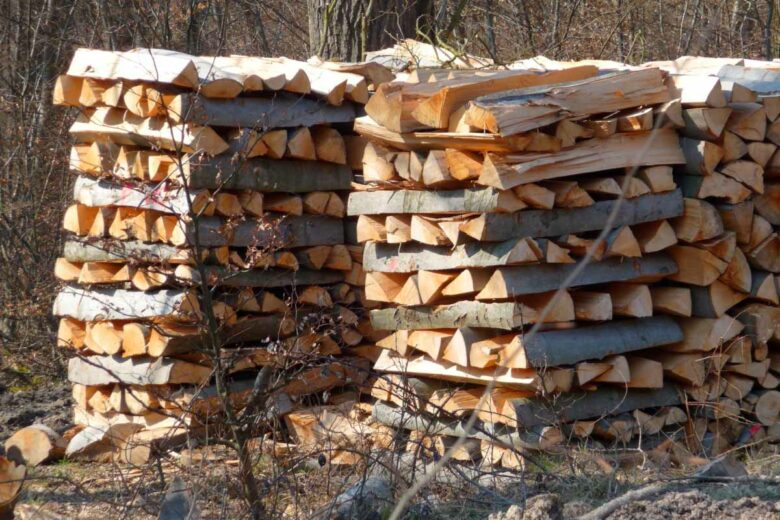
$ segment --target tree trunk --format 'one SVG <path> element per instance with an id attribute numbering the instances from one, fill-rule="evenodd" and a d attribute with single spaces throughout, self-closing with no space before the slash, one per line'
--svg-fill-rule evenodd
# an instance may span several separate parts
<path id="1" fill-rule="evenodd" d="M 307 0 L 308 8 L 310 53 L 318 55 L 324 59 L 348 61 L 361 61 L 365 52 L 392 46 L 397 41 L 404 38 L 414 38 L 419 39 L 417 31 L 428 35 L 433 13 L 433 0 Z"/>

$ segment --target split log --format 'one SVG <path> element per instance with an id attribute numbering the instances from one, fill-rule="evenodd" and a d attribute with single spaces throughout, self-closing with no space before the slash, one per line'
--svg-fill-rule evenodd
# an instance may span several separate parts
<path id="1" fill-rule="evenodd" d="M 159 147 L 167 150 L 191 153 L 205 153 L 213 156 L 224 152 L 230 147 L 214 130 L 208 127 L 186 124 L 170 124 L 163 118 L 142 118 L 119 109 L 111 108 L 100 108 L 82 112 L 69 129 L 69 133 L 81 142 L 85 142 L 108 139 L 116 144 Z"/>
<path id="2" fill-rule="evenodd" d="M 692 312 L 692 304 L 690 288 L 680 287 L 669 287 L 656 285 L 650 287 L 653 310 L 656 313 L 666 314 L 675 316 L 690 317 Z"/>
<path id="3" fill-rule="evenodd" d="M 284 159 L 284 160 L 261 158 L 238 160 L 231 156 L 203 157 L 190 156 L 183 164 L 184 173 L 176 172 L 192 189 L 222 189 L 288 193 L 306 193 L 314 191 L 333 191 L 350 189 L 352 173 L 348 166 L 325 162 Z"/>
<path id="4" fill-rule="evenodd" d="M 660 389 L 630 389 L 602 386 L 593 392 L 567 394 L 550 401 L 540 397 L 520 399 L 512 401 L 521 429 L 537 426 L 582 420 L 623 413 L 638 409 L 654 407 L 671 406 L 680 404 L 680 397 L 676 388 L 672 385 L 667 385 Z"/>
<path id="5" fill-rule="evenodd" d="M 722 135 L 731 112 L 731 108 L 692 108 L 683 110 L 683 118 L 685 122 L 685 126 L 682 130 L 683 134 L 691 138 L 707 140 L 716 140 Z"/>
<path id="6" fill-rule="evenodd" d="M 63 254 L 65 259 L 71 262 L 123 262 L 134 261 L 145 263 L 193 264 L 195 260 L 193 251 L 163 244 L 151 244 L 138 241 L 119 241 L 111 239 L 87 240 L 72 239 L 65 242 Z M 204 250 L 202 254 L 202 261 L 206 263 L 214 263 L 223 264 L 227 263 L 227 248 L 217 248 Z"/>
<path id="7" fill-rule="evenodd" d="M 354 130 L 360 134 L 382 144 L 398 149 L 412 152 L 431 149 L 456 149 L 461 151 L 507 153 L 512 152 L 519 152 L 527 149 L 534 139 L 529 135 L 520 135 L 505 137 L 493 134 L 478 132 L 463 133 L 447 132 L 420 132 L 396 133 L 381 126 L 368 116 L 363 116 L 355 119 Z M 559 143 L 555 148 L 560 149 Z"/>
<path id="8" fill-rule="evenodd" d="M 675 272 L 669 274 L 669 279 L 684 283 L 701 286 L 709 286 L 719 278 L 726 270 L 728 266 L 728 262 L 723 261 L 708 251 L 691 246 L 676 245 L 669 248 L 666 252 L 672 257 L 678 268 Z"/>
<path id="9" fill-rule="evenodd" d="M 27 472 L 26 466 L 14 462 L 3 456 L 0 456 L 0 517 L 10 519 L 14 519 L 14 506 L 22 490 L 23 485 Z"/>
<path id="10" fill-rule="evenodd" d="M 500 366 L 509 366 L 513 368 L 541 368 L 567 365 L 591 359 L 602 359 L 610 355 L 626 353 L 653 347 L 676 343 L 683 339 L 683 333 L 672 318 L 664 316 L 615 321 L 600 324 L 563 330 L 540 331 L 530 337 L 516 336 L 517 340 L 501 353 Z M 505 360 L 511 360 L 511 364 L 505 364 Z"/>
<path id="11" fill-rule="evenodd" d="M 232 270 L 217 266 L 205 266 L 204 271 L 207 284 L 224 287 L 250 287 L 273 288 L 298 286 L 316 284 L 326 284 L 339 282 L 343 280 L 343 274 L 337 271 L 313 270 L 303 268 L 294 270 L 269 268 L 263 269 Z M 181 265 L 175 269 L 175 275 L 177 282 L 185 284 L 200 284 L 200 271 L 191 266 Z"/>
<path id="12" fill-rule="evenodd" d="M 687 138 L 681 138 L 680 142 L 686 161 L 684 168 L 687 173 L 693 175 L 706 175 L 714 172 L 724 155 L 724 150 L 714 142 Z"/>
<path id="13" fill-rule="evenodd" d="M 199 305 L 195 296 L 187 292 L 178 290 L 164 290 L 144 293 L 117 289 L 109 290 L 91 290 L 67 286 L 60 291 L 55 300 L 53 314 L 57 316 L 67 316 L 84 321 L 135 319 L 167 316 L 184 318 L 197 316 L 199 312 Z"/>
<path id="14" fill-rule="evenodd" d="M 153 360 L 138 358 L 125 358 L 110 356 L 92 356 L 87 358 L 79 357 L 70 359 L 68 365 L 68 377 L 71 382 L 90 386 L 117 383 L 137 385 L 190 384 L 202 384 L 209 380 L 211 368 L 183 361 L 167 358 L 160 358 Z"/>
<path id="15" fill-rule="evenodd" d="M 476 300 L 486 300 L 508 298 L 516 296 L 546 292 L 556 290 L 572 271 L 578 267 L 575 263 L 566 265 L 535 265 L 500 268 L 496 270 L 483 290 L 477 295 Z M 607 259 L 600 262 L 590 262 L 576 277 L 570 286 L 574 287 L 621 281 L 652 281 L 675 273 L 678 269 L 673 259 L 665 254 L 657 253 L 627 263 L 620 258 Z"/>
<path id="16" fill-rule="evenodd" d="M 669 76 L 669 87 L 672 97 L 679 97 L 681 104 L 687 107 L 726 107 L 726 98 L 723 92 L 720 80 L 716 77 L 702 75 L 674 74 Z"/>
<path id="17" fill-rule="evenodd" d="M 375 121 L 384 127 L 395 132 L 407 132 L 418 129 L 433 128 L 448 128 L 450 114 L 467 101 L 481 95 L 512 89 L 554 84 L 566 81 L 572 81 L 593 76 L 596 71 L 591 65 L 540 74 L 523 71 L 501 71 L 480 75 L 469 75 L 432 83 L 411 84 L 396 82 L 381 85 L 366 105 L 366 112 Z"/>
<path id="18" fill-rule="evenodd" d="M 524 204 L 511 192 L 489 188 L 443 191 L 414 191 L 406 190 L 353 192 L 349 194 L 347 215 L 402 214 L 452 214 L 468 212 L 512 212 L 523 208 Z"/>
<path id="19" fill-rule="evenodd" d="M 538 262 L 542 252 L 532 239 L 513 239 L 496 243 L 470 243 L 457 246 L 453 248 L 445 246 L 439 247 L 414 244 L 408 244 L 400 246 L 370 242 L 366 244 L 363 259 L 363 268 L 369 271 L 392 272 L 413 272 L 423 270 L 440 270 L 499 266 L 532 263 Z"/>
<path id="20" fill-rule="evenodd" d="M 495 242 L 522 237 L 553 237 L 573 233 L 601 230 L 605 226 L 612 211 L 618 206 L 613 226 L 631 225 L 680 216 L 683 212 L 683 200 L 678 190 L 661 194 L 650 194 L 632 200 L 620 201 L 600 201 L 586 208 L 547 210 L 526 210 L 513 214 L 487 214 L 468 221 L 461 226 L 461 232 L 479 241 Z"/>
<path id="21" fill-rule="evenodd" d="M 566 150 L 552 154 L 540 154 L 532 157 L 507 155 L 500 157 L 488 154 L 483 165 L 483 169 L 478 182 L 483 185 L 504 189 L 508 189 L 520 185 L 535 182 L 611 169 L 642 166 L 684 164 L 685 158 L 679 144 L 678 138 L 673 129 L 663 129 L 650 132 L 643 132 L 616 134 L 606 139 L 592 139 L 584 141 Z"/>
<path id="22" fill-rule="evenodd" d="M 392 308 L 371 311 L 371 322 L 373 327 L 378 330 L 434 329 L 449 328 L 476 327 L 509 330 L 537 322 L 540 318 L 540 313 L 549 303 L 552 295 L 536 295 L 528 297 L 521 298 L 515 303 L 487 303 L 468 301 L 462 301 L 454 304 L 431 307 L 417 306 Z M 554 304 L 544 321 L 549 322 L 569 321 L 571 317 L 571 309 Z"/>
<path id="23" fill-rule="evenodd" d="M 641 70 L 610 73 L 594 78 L 585 79 L 551 87 L 526 88 L 518 92 L 505 92 L 481 97 L 470 103 L 466 115 L 467 122 L 472 126 L 507 136 L 536 129 L 573 116 L 581 116 L 667 102 L 670 98 L 669 92 L 664 85 L 661 72 L 656 69 Z"/>
<path id="24" fill-rule="evenodd" d="M 749 198 L 752 194 L 751 190 L 739 182 L 719 173 L 715 172 L 706 176 L 702 176 L 680 175 L 675 177 L 675 181 L 681 189 L 684 195 L 688 197 L 703 199 L 710 197 L 721 199 L 732 204 L 736 204 L 744 201 Z"/>
<path id="25" fill-rule="evenodd" d="M 278 93 L 268 97 L 238 97 L 230 99 L 216 99 L 194 94 L 184 94 L 172 96 L 166 103 L 166 112 L 173 122 L 178 123 L 188 122 L 206 126 L 217 126 L 239 128 L 265 128 L 272 129 L 292 127 L 312 127 L 316 125 L 343 123 L 351 123 L 356 117 L 355 106 L 349 103 L 336 106 L 314 99 L 283 93 Z"/>
<path id="26" fill-rule="evenodd" d="M 691 287 L 692 304 L 692 315 L 705 318 L 717 318 L 722 316 L 731 308 L 749 296 L 747 294 L 736 291 L 727 285 L 717 280 L 707 287 Z"/>

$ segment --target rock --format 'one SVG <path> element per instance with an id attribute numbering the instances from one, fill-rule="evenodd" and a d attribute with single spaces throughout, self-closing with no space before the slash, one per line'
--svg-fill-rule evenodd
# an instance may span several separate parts
<path id="1" fill-rule="evenodd" d="M 374 476 L 358 482 L 336 497 L 332 509 L 332 518 L 343 520 L 381 518 L 382 512 L 393 506 L 393 493 L 389 479 L 379 476 Z"/>
<path id="2" fill-rule="evenodd" d="M 700 468 L 696 473 L 697 476 L 710 477 L 740 477 L 748 474 L 744 465 L 734 457 L 728 455 L 714 460 Z"/>
<path id="3" fill-rule="evenodd" d="M 574 520 L 579 518 L 592 510 L 593 506 L 588 502 L 580 500 L 573 500 L 565 504 L 563 508 L 563 518 L 567 520 Z"/>
<path id="4" fill-rule="evenodd" d="M 489 516 L 489 520 L 563 520 L 560 498 L 556 494 L 548 493 L 532 496 L 526 500 L 525 508 L 517 504 L 513 505 L 506 511 L 502 513 L 495 513 Z"/>
<path id="5" fill-rule="evenodd" d="M 180 477 L 176 476 L 170 486 L 163 501 L 162 507 L 158 516 L 158 520 L 199 520 L 201 515 L 196 503 L 189 488 Z"/>

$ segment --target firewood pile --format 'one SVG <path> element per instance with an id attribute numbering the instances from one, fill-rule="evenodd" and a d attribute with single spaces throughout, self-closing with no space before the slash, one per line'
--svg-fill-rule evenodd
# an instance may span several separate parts
<path id="1" fill-rule="evenodd" d="M 299 368 L 256 407 L 284 417 L 288 435 L 273 450 L 336 445 L 329 461 L 351 463 L 361 458 L 343 445 L 363 441 L 385 448 L 396 442 L 399 428 L 407 449 L 441 454 L 455 445 L 454 458 L 519 468 L 518 450 L 550 449 L 571 441 L 637 447 L 681 461 L 780 436 L 780 282 L 780 153 L 780 67 L 767 62 L 695 58 L 630 67 L 606 62 L 560 63 L 537 59 L 517 62 L 509 69 L 417 69 L 396 79 L 377 64 L 337 64 L 239 56 L 201 57 L 148 49 L 120 52 L 79 49 L 55 89 L 54 104 L 79 107 L 69 165 L 76 176 L 73 203 L 64 214 L 65 244 L 54 271 L 64 283 L 53 308 L 60 321 L 57 342 L 74 354 L 69 364 L 78 432 L 34 454 L 40 461 L 63 449 L 70 455 L 137 462 L 204 426 L 223 404 L 214 376 L 227 376 L 229 400 L 239 409 L 250 402 L 261 366 Z M 365 402 L 354 389 L 370 392 L 373 405 Z M 352 384 L 350 392 L 325 392 Z M 16 445 L 45 444 L 22 438 Z"/>
<path id="2" fill-rule="evenodd" d="M 443 452 L 464 432 L 470 437 L 452 455 L 514 467 L 522 463 L 511 449 L 546 449 L 574 439 L 654 449 L 684 460 L 694 454 L 716 455 L 736 446 L 780 436 L 780 373 L 778 275 L 780 271 L 780 183 L 772 181 L 780 167 L 780 74 L 767 63 L 688 59 L 686 72 L 669 63 L 611 71 L 577 63 L 546 70 L 462 71 L 418 70 L 404 80 L 380 85 L 354 126 L 367 141 L 362 164 L 347 205 L 358 241 L 364 243 L 365 297 L 383 305 L 370 312 L 373 328 L 385 333 L 373 368 L 383 375 L 371 384 L 376 420 L 409 431 L 410 448 Z M 465 423 L 474 413 L 478 419 L 471 429 Z"/>
<path id="3" fill-rule="evenodd" d="M 53 103 L 80 108 L 70 133 L 74 140 L 69 167 L 75 175 L 74 202 L 64 215 L 65 245 L 54 271 L 64 285 L 55 302 L 54 314 L 60 318 L 58 344 L 72 351 L 67 374 L 73 386 L 75 423 L 84 428 L 68 443 L 67 454 L 142 462 L 161 444 L 173 442 L 220 410 L 220 394 L 213 382 L 218 371 L 231 382 L 227 392 L 238 407 L 250 397 L 259 367 L 284 365 L 293 378 L 270 384 L 273 393 L 268 403 L 281 415 L 294 408 L 303 396 L 364 380 L 367 361 L 346 351 L 362 344 L 368 320 L 361 317 L 361 247 L 346 245 L 344 234 L 345 203 L 352 176 L 350 162 L 360 161 L 349 133 L 375 79 L 388 75 L 381 67 L 311 63 L 241 56 L 197 57 L 169 51 L 142 49 L 125 52 L 78 49 L 66 74 L 57 79 Z"/>

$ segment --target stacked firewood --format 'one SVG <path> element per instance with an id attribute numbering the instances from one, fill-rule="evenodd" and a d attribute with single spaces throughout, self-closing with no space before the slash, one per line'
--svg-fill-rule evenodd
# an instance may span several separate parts
<path id="1" fill-rule="evenodd" d="M 756 192 L 775 146 L 744 144 L 740 132 L 770 113 L 741 89 L 735 108 L 711 109 L 690 100 L 689 85 L 653 66 L 612 72 L 577 64 L 550 71 L 419 71 L 407 81 L 382 84 L 365 107 L 368 115 L 357 119 L 354 129 L 367 139 L 362 170 L 349 198 L 347 214 L 358 217 L 355 236 L 365 245 L 366 298 L 383 304 L 371 313 L 372 326 L 389 334 L 379 342 L 375 370 L 386 374 L 372 385 L 377 420 L 412 431 L 409 445 L 442 452 L 464 430 L 471 438 L 457 449 L 457 458 L 487 457 L 492 463 L 519 464 L 512 448 L 544 448 L 576 436 L 610 442 L 652 442 L 681 456 L 694 448 L 717 454 L 747 432 L 776 430 L 780 394 L 770 369 L 776 293 L 771 256 L 759 251 L 776 243 L 770 220 L 755 210 L 770 194 L 738 206 Z M 715 143 L 679 140 L 679 134 L 698 139 L 718 140 L 725 126 L 732 147 L 742 142 L 743 152 L 731 154 L 725 171 L 717 169 L 722 156 L 706 161 L 710 170 L 696 172 L 695 158 Z M 734 415 L 733 435 L 724 438 L 720 419 Z M 463 423 L 476 412 L 477 425 L 467 431 Z M 691 80 L 696 94 L 709 78 Z M 745 161 L 749 147 L 762 161 Z M 718 200 L 717 208 L 703 198 Z"/>
<path id="2" fill-rule="evenodd" d="M 67 73 L 57 80 L 53 102 L 80 108 L 80 114 L 69 130 L 75 141 L 70 157 L 70 169 L 75 173 L 74 204 L 65 211 L 65 248 L 56 265 L 56 276 L 65 283 L 53 307 L 60 320 L 58 343 L 74 352 L 68 370 L 75 402 L 75 423 L 86 428 L 71 441 L 67 453 L 100 456 L 120 450 L 126 459 L 143 460 L 157 441 L 168 440 L 204 424 L 204 417 L 219 411 L 223 397 L 213 386 L 215 374 L 230 381 L 228 392 L 237 404 L 250 395 L 260 366 L 285 366 L 295 377 L 267 385 L 275 390 L 271 402 L 279 416 L 296 408 L 300 396 L 363 380 L 359 357 L 341 356 L 343 347 L 360 345 L 360 252 L 344 244 L 345 197 L 351 181 L 349 132 L 360 105 L 367 101 L 373 68 L 238 56 L 211 58 L 147 49 L 119 52 L 78 49 Z"/>

